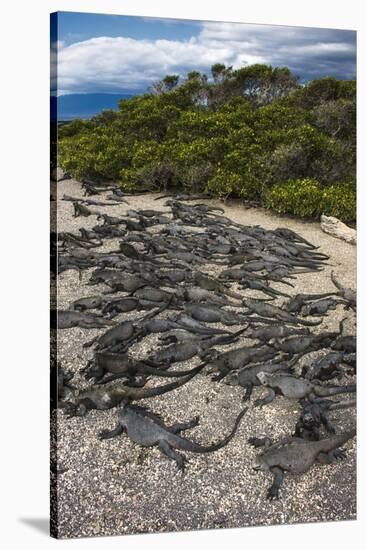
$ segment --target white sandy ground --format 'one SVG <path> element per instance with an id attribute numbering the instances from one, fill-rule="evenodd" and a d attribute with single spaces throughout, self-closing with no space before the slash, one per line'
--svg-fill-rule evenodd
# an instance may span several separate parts
<path id="1" fill-rule="evenodd" d="M 233 440 L 224 448 L 208 455 L 186 454 L 189 461 L 184 475 L 177 471 L 176 464 L 161 454 L 157 448 L 141 448 L 124 436 L 100 442 L 97 437 L 98 431 L 114 428 L 116 421 L 116 410 L 92 411 L 84 418 L 65 418 L 62 411 L 56 412 L 54 428 L 58 438 L 57 453 L 58 468 L 66 469 L 55 481 L 57 500 L 55 507 L 58 517 L 58 534 L 61 538 L 168 531 L 356 519 L 356 441 L 346 443 L 347 459 L 328 466 L 314 465 L 308 473 L 300 476 L 286 476 L 278 501 L 269 502 L 264 498 L 273 476 L 252 470 L 257 451 L 247 444 L 248 437 L 269 435 L 275 439 L 293 432 L 299 413 L 299 405 L 281 397 L 261 410 L 253 407 L 253 401 L 266 391 L 255 387 L 249 408 Z M 200 415 L 200 424 L 184 434 L 204 445 L 219 440 L 230 431 L 241 408 L 242 389 L 213 381 L 204 372 L 178 390 L 140 403 L 161 415 L 166 423 L 182 422 Z M 316 293 L 334 290 L 329 274 L 332 268 L 344 285 L 355 288 L 356 260 L 356 247 L 323 233 L 317 223 L 276 216 L 263 209 L 248 209 L 236 202 L 225 204 L 225 215 L 237 222 L 266 228 L 287 227 L 293 229 L 331 257 L 323 272 L 298 275 L 294 290 L 279 284 L 277 288 L 296 292 Z M 58 331 L 58 357 L 63 367 L 78 372 L 92 356 L 92 349 L 84 350 L 81 345 L 106 329 L 88 330 L 75 328 Z M 78 232 L 79 227 L 89 228 L 97 223 L 95 216 L 74 218 L 72 203 L 60 200 L 64 193 L 78 197 L 83 195 L 79 183 L 72 179 L 58 183 L 58 231 Z M 87 285 L 91 270 L 84 271 L 81 283 L 76 271 L 66 271 L 58 276 L 58 309 L 65 309 L 76 299 L 98 293 L 108 287 Z M 154 208 L 162 211 L 164 200 L 154 201 L 157 195 L 129 197 L 130 205 L 90 207 L 116 216 L 125 214 L 127 209 Z M 347 331 L 355 333 L 355 315 L 339 305 L 316 330 L 337 329 L 340 320 L 347 316 Z M 351 409 L 331 413 L 339 433 L 355 424 L 355 411 Z M 150 336 L 132 348 L 133 355 L 144 357 L 156 349 L 159 336 Z M 97 251 L 117 249 L 118 239 L 108 240 Z M 86 386 L 85 380 L 77 374 L 72 382 L 77 387 Z M 184 369 L 199 364 L 199 358 L 184 362 Z M 140 315 L 133 312 L 119 316 L 118 320 L 136 317 Z M 350 382 L 351 378 L 344 376 L 338 383 Z M 232 347 L 243 346 L 244 339 Z M 222 206 L 219 201 L 204 201 Z M 242 294 L 256 296 L 251 290 Z M 165 384 L 166 380 L 158 379 L 157 384 Z M 94 198 L 104 200 L 105 195 Z M 302 362 L 309 361 L 309 355 Z"/>

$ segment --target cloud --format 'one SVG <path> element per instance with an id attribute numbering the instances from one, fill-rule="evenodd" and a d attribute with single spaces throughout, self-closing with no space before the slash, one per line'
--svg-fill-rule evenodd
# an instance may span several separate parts
<path id="1" fill-rule="evenodd" d="M 169 73 L 184 75 L 188 70 L 199 70 L 208 72 L 212 64 L 219 62 L 238 68 L 253 63 L 266 63 L 276 66 L 287 66 L 304 80 L 330 75 L 342 78 L 352 78 L 355 74 L 355 57 L 356 53 L 355 32 L 326 29 L 207 22 L 203 23 L 198 34 L 185 41 L 171 40 L 140 40 L 124 37 L 97 37 L 68 45 L 58 44 L 58 87 L 60 93 L 81 92 L 115 92 L 145 90 L 153 83 Z"/>

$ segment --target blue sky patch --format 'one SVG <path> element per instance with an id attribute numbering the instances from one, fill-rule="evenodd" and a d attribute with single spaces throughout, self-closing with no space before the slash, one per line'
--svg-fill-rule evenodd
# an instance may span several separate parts
<path id="1" fill-rule="evenodd" d="M 230 65 L 235 69 L 254 63 L 265 63 L 274 66 L 288 66 L 303 82 L 326 76 L 348 79 L 356 76 L 356 31 L 234 23 L 177 20 L 100 14 L 58 12 L 57 17 L 58 24 L 57 41 L 53 49 L 57 51 L 57 86 L 59 95 L 74 93 L 143 93 L 155 82 L 168 74 L 178 74 L 182 79 L 187 71 L 200 70 L 209 74 L 211 65 L 218 62 Z"/>

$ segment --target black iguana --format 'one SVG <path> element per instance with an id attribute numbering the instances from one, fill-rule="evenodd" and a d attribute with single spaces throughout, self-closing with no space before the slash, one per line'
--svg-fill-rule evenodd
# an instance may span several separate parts
<path id="1" fill-rule="evenodd" d="M 272 374 L 263 372 L 258 372 L 257 377 L 261 383 L 269 388 L 268 394 L 263 399 L 255 400 L 255 405 L 261 407 L 272 402 L 275 397 L 276 393 L 291 399 L 301 399 L 307 397 L 327 397 L 342 393 L 350 393 L 356 391 L 356 385 L 336 386 L 323 385 L 291 375 L 279 373 Z"/>
<path id="2" fill-rule="evenodd" d="M 314 401 L 303 401 L 301 414 L 295 429 L 294 436 L 309 440 L 320 440 L 320 429 L 322 424 L 328 433 L 335 433 L 335 429 L 328 417 L 327 412 L 352 407 L 356 405 L 356 400 L 349 400 L 341 402 L 335 402 L 329 399 L 321 399 Z"/>
<path id="3" fill-rule="evenodd" d="M 88 410 L 94 409 L 105 410 L 112 408 L 120 404 L 124 400 L 135 400 L 153 397 L 166 393 L 184 385 L 203 369 L 204 365 L 200 365 L 191 370 L 190 374 L 166 385 L 149 388 L 130 387 L 126 385 L 115 385 L 111 387 L 105 386 L 95 386 L 85 390 L 75 391 L 74 395 L 70 396 L 65 404 L 64 410 L 66 415 L 71 416 L 85 416 Z"/>
<path id="4" fill-rule="evenodd" d="M 112 438 L 122 434 L 125 429 L 129 438 L 137 444 L 148 447 L 153 446 L 158 446 L 159 450 L 170 458 L 176 461 L 177 466 L 180 470 L 184 470 L 186 458 L 175 450 L 175 449 L 197 453 L 207 453 L 216 451 L 228 444 L 235 434 L 241 420 L 248 408 L 243 409 L 237 418 L 231 433 L 218 443 L 206 446 L 190 441 L 178 434 L 182 431 L 193 427 L 198 424 L 198 418 L 188 422 L 176 424 L 170 427 L 165 426 L 156 414 L 155 415 L 143 408 L 133 405 L 123 404 L 118 413 L 118 423 L 115 429 L 111 431 L 104 431 L 99 434 L 100 439 Z"/>
<path id="5" fill-rule="evenodd" d="M 338 290 L 338 295 L 339 295 L 343 298 L 344 298 L 347 303 L 347 308 L 352 308 L 354 311 L 356 308 L 356 293 L 357 292 L 352 289 L 344 287 L 341 284 L 336 278 L 333 271 L 331 273 L 331 280 Z"/>
<path id="6" fill-rule="evenodd" d="M 345 455 L 344 451 L 338 448 L 356 435 L 356 430 L 353 429 L 342 434 L 332 436 L 328 438 L 317 441 L 307 441 L 303 439 L 294 437 L 286 438 L 273 445 L 268 438 L 261 439 L 251 438 L 248 442 L 257 447 L 265 446 L 266 448 L 257 458 L 254 470 L 269 471 L 274 475 L 273 483 L 267 493 L 267 498 L 271 500 L 279 498 L 279 489 L 283 481 L 286 472 L 294 474 L 300 474 L 306 472 L 317 461 L 324 464 L 330 464 L 338 459 L 343 459 Z"/>

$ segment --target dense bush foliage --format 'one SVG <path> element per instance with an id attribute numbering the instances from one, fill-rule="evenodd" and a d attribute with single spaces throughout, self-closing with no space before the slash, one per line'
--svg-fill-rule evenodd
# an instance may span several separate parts
<path id="1" fill-rule="evenodd" d="M 346 222 L 353 222 L 356 217 L 356 190 L 354 185 L 348 184 L 338 184 L 321 187 L 318 181 L 314 179 L 303 179 L 301 180 L 290 180 L 285 183 L 277 184 L 266 190 L 263 197 L 265 205 L 281 214 L 292 214 L 301 217 L 318 218 L 322 213 L 329 216 L 334 216 L 341 219 Z"/>
<path id="2" fill-rule="evenodd" d="M 308 217 L 319 217 L 320 213 L 332 214 L 346 221 L 355 220 L 355 171 L 356 141 L 355 82 L 324 78 L 301 86 L 287 68 L 273 68 L 263 65 L 255 65 L 235 71 L 219 63 L 212 67 L 212 79 L 194 70 L 182 82 L 177 75 L 169 75 L 154 85 L 150 93 L 119 102 L 119 111 L 105 111 L 88 121 L 76 120 L 59 128 L 59 153 L 62 167 L 77 178 L 87 177 L 118 180 L 123 188 L 130 191 L 145 187 L 157 190 L 171 188 L 195 192 L 204 190 L 222 198 L 235 197 L 265 205 L 278 211 Z"/>

